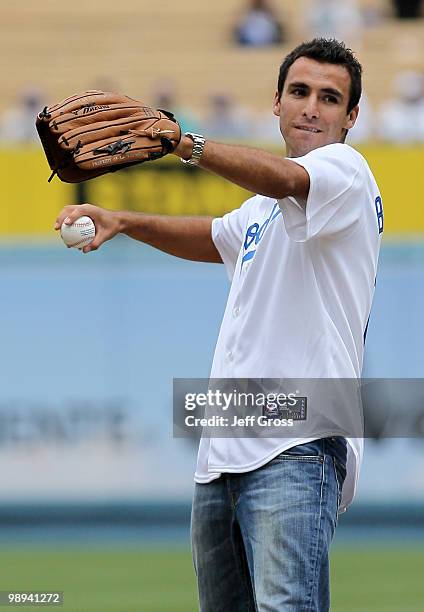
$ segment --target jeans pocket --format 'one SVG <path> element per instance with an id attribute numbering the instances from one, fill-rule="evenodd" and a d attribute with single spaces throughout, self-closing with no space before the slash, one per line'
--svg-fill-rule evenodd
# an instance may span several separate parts
<path id="1" fill-rule="evenodd" d="M 319 460 L 319 457 L 323 458 L 324 453 L 323 450 L 323 443 L 320 439 L 293 446 L 287 449 L 278 455 L 278 457 L 282 457 L 295 458 L 295 459 L 299 458 L 314 459 Z"/>
<path id="2" fill-rule="evenodd" d="M 334 456 L 332 459 L 337 487 L 337 494 L 338 508 L 340 507 L 342 491 L 343 486 L 346 476 L 346 467 L 339 462 Z"/>
<path id="3" fill-rule="evenodd" d="M 324 457 L 320 455 L 307 455 L 289 454 L 285 452 L 277 456 L 271 461 L 279 462 L 290 461 L 323 463 Z"/>

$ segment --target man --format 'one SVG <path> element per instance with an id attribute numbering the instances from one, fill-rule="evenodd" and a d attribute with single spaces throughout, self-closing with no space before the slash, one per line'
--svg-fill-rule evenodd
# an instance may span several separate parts
<path id="1" fill-rule="evenodd" d="M 84 214 L 94 218 L 98 235 L 85 252 L 93 250 L 120 232 L 177 256 L 193 260 L 224 263 L 232 283 L 212 365 L 212 378 L 330 378 L 358 378 L 361 372 L 364 336 L 372 301 L 383 218 L 381 198 L 375 181 L 363 157 L 343 142 L 356 121 L 361 90 L 361 66 L 345 46 L 335 40 L 315 39 L 296 48 L 281 64 L 273 111 L 279 118 L 281 133 L 287 147 L 287 159 L 260 150 L 211 142 L 198 135 L 184 136 L 175 152 L 182 159 L 198 165 L 258 194 L 221 219 L 175 218 L 103 210 L 90 205 L 64 207 L 56 222 L 56 229 Z M 339 508 L 344 509 L 352 499 L 362 455 L 362 441 L 349 438 L 347 443 L 340 430 L 319 424 L 316 435 L 303 438 L 202 438 L 199 451 L 192 516 L 192 544 L 202 612 L 278 612 L 323 611 L 329 609 L 328 555 Z"/>

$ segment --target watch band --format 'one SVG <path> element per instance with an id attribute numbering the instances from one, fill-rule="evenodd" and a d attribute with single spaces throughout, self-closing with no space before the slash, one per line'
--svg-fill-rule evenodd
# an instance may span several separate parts
<path id="1" fill-rule="evenodd" d="M 203 154 L 204 147 L 205 143 L 205 138 L 201 135 L 193 133 L 188 132 L 184 135 L 188 137 L 193 141 L 193 149 L 192 154 L 190 158 L 186 160 L 187 159 L 180 158 L 183 163 L 196 166 L 198 165 Z"/>

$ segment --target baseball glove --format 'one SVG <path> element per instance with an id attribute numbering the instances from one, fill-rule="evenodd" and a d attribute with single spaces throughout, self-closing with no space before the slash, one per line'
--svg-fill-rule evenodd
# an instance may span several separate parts
<path id="1" fill-rule="evenodd" d="M 63 182 L 77 183 L 129 166 L 160 158 L 174 150 L 181 138 L 181 128 L 171 112 L 160 110 L 154 110 L 141 102 L 120 94 L 91 90 L 68 98 L 57 104 L 43 109 L 37 116 L 36 127 L 52 172 L 48 182 L 57 174 Z"/>

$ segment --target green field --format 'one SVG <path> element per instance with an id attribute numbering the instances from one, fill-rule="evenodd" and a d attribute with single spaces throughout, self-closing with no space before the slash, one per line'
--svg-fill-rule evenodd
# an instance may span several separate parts
<path id="1" fill-rule="evenodd" d="M 197 611 L 195 583 L 189 551 L 133 551 L 112 550 L 86 551 L 68 549 L 61 552 L 45 550 L 21 551 L 2 551 L 0 555 L 0 590 L 62 590 L 65 594 L 65 605 L 56 609 L 72 612 L 192 612 Z M 377 550 L 370 548 L 352 548 L 335 550 L 332 556 L 332 610 L 340 612 L 417 612 L 424 609 L 424 554 L 420 549 Z M 31 610 L 35 607 L 21 606 L 22 610 Z"/>

